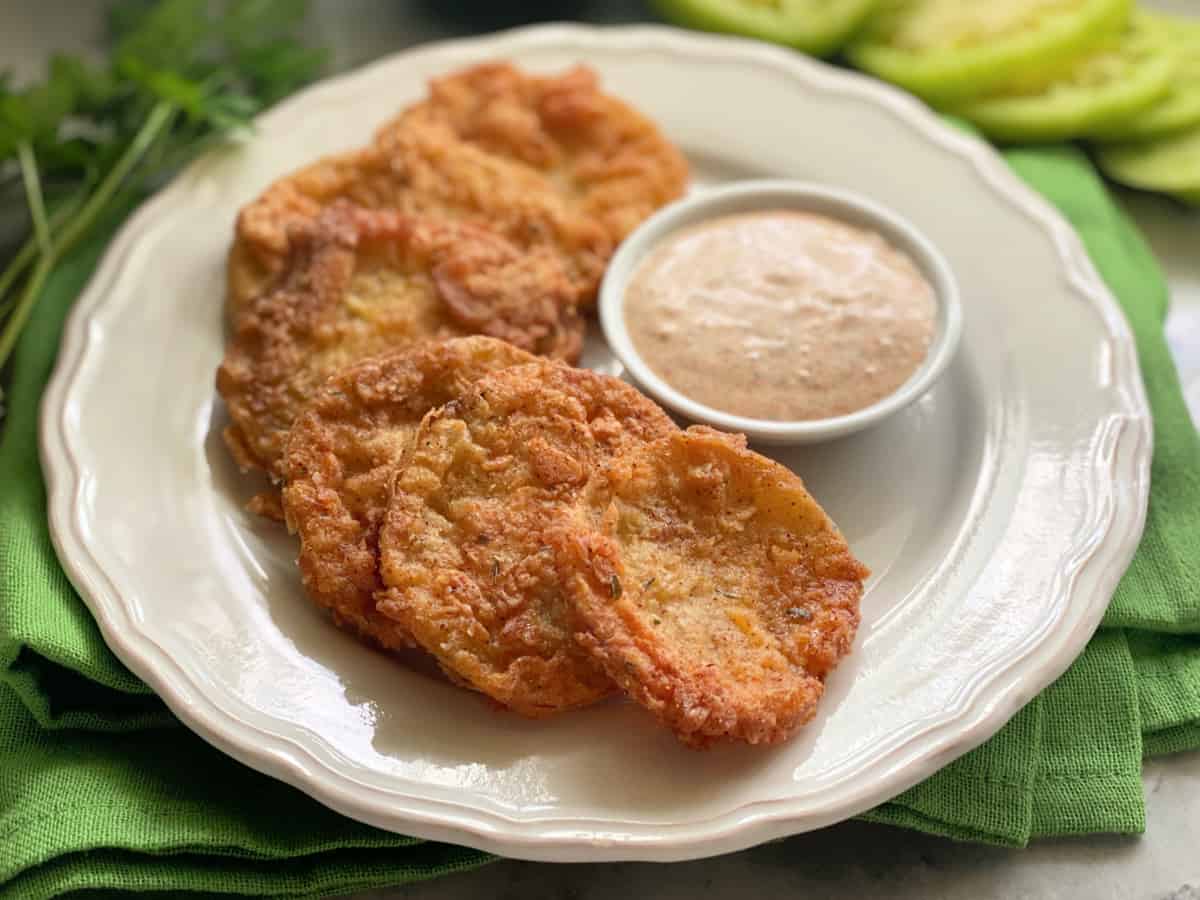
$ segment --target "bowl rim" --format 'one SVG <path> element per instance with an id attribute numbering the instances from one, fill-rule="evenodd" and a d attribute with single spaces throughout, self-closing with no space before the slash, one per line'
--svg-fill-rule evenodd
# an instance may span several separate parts
<path id="1" fill-rule="evenodd" d="M 964 323 L 960 290 L 951 266 L 936 245 L 904 216 L 867 197 L 844 188 L 791 179 L 753 179 L 700 190 L 665 207 L 641 223 L 626 237 L 610 261 L 598 294 L 598 311 L 601 327 L 608 344 L 633 381 L 664 406 L 694 422 L 729 431 L 738 431 L 768 443 L 808 443 L 840 437 L 863 429 L 903 409 L 927 392 L 946 370 L 959 346 Z M 735 213 L 790 209 L 819 213 L 880 233 L 888 242 L 907 253 L 933 286 L 937 306 L 935 335 L 923 362 L 899 388 L 867 407 L 839 416 L 809 420 L 766 420 L 717 410 L 684 394 L 653 371 L 634 346 L 623 315 L 628 283 L 646 255 L 669 234 L 701 221 Z"/>

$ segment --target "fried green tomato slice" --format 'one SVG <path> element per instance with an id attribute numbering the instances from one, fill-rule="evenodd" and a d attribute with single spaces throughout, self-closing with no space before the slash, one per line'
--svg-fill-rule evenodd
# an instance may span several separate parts
<path id="1" fill-rule="evenodd" d="M 791 470 L 747 449 L 740 440 L 708 429 L 692 427 L 618 458 L 589 484 L 575 521 L 552 536 L 564 584 L 577 616 L 578 641 L 628 695 L 649 710 L 684 743 L 699 749 L 720 741 L 766 744 L 784 741 L 813 716 L 827 676 L 850 649 L 859 621 L 859 602 L 867 569 L 853 556 L 838 529 Z"/>
<path id="2" fill-rule="evenodd" d="M 376 601 L 379 612 L 397 621 L 454 678 L 526 717 L 541 717 L 596 702 L 614 689 L 598 664 L 574 642 L 571 612 L 564 596 L 546 530 L 575 504 L 591 473 L 616 457 L 677 429 L 663 411 L 629 385 L 610 376 L 544 360 L 486 375 L 465 397 L 427 415 L 396 475 L 380 541 L 383 579 L 388 588 Z"/>
<path id="3" fill-rule="evenodd" d="M 1185 202 L 1200 205 L 1200 125 L 1187 131 L 1146 142 L 1108 145 L 1099 149 L 1096 157 L 1101 170 L 1113 180 L 1140 189 L 1168 193 Z"/>
<path id="4" fill-rule="evenodd" d="M 569 276 L 580 303 L 591 303 L 615 241 L 589 211 L 573 208 L 565 192 L 550 178 L 502 152 L 492 153 L 456 137 L 448 127 L 435 123 L 421 127 L 414 123 L 386 143 L 323 158 L 275 182 L 239 212 L 227 266 L 227 313 L 231 323 L 281 273 L 290 255 L 292 235 L 312 224 L 327 207 L 339 202 L 415 216 L 482 226 L 520 249 L 553 254 Z"/>
<path id="5" fill-rule="evenodd" d="M 667 139 L 654 122 L 621 100 L 602 91 L 595 71 L 581 65 L 553 75 L 529 74 L 504 61 L 470 67 L 430 82 L 430 96 L 379 129 L 376 144 L 387 149 L 410 133 L 448 129 L 456 138 L 486 153 L 516 162 L 558 187 L 569 209 L 604 228 L 614 246 L 655 210 L 682 195 L 688 183 L 688 164 L 682 152 Z M 586 309 L 589 297 L 580 300 Z"/>
<path id="6" fill-rule="evenodd" d="M 233 456 L 244 469 L 259 468 L 280 481 L 284 448 L 289 428 L 318 387 L 337 370 L 371 356 L 436 340 L 482 332 L 530 351 L 575 360 L 581 350 L 584 324 L 573 305 L 575 295 L 552 253 L 519 250 L 486 230 L 463 224 L 410 217 L 387 210 L 367 210 L 335 203 L 309 229 L 293 234 L 287 264 L 272 287 L 253 300 L 235 322 L 225 357 L 217 372 L 217 385 L 233 422 L 224 435 Z"/>
<path id="7" fill-rule="evenodd" d="M 825 56 L 838 50 L 878 5 L 879 0 L 777 0 L 771 3 L 760 0 L 654 0 L 653 5 L 664 18 L 679 25 L 710 31 L 735 33 L 793 47 L 811 54 Z"/>
<path id="8" fill-rule="evenodd" d="M 1137 114 L 1106 127 L 1093 130 L 1090 135 L 1096 140 L 1118 142 L 1148 140 L 1169 135 L 1200 124 L 1200 21 L 1157 15 L 1148 17 L 1159 27 L 1168 43 L 1176 49 L 1177 65 L 1167 93 L 1154 104 Z"/>
<path id="9" fill-rule="evenodd" d="M 375 595 L 384 588 L 379 572 L 379 532 L 386 509 L 393 476 L 423 417 L 431 410 L 463 396 L 483 374 L 533 361 L 535 357 L 504 342 L 480 335 L 425 344 L 411 350 L 371 358 L 338 372 L 323 384 L 289 431 L 284 462 L 286 481 L 282 495 L 286 525 L 300 537 L 299 566 L 305 591 L 319 607 L 329 610 L 336 625 L 388 650 L 416 646 L 401 624 L 376 612 Z"/>
<path id="10" fill-rule="evenodd" d="M 1160 29 L 1149 17 L 1135 15 L 1121 33 L 1105 40 L 1084 55 L 1055 71 L 1040 72 L 1010 83 L 996 93 L 951 110 L 974 124 L 992 139 L 1007 142 L 1061 141 L 1084 137 L 1113 128 L 1117 124 L 1148 109 L 1169 90 L 1178 57 Z"/>
<path id="11" fill-rule="evenodd" d="M 1005 0 L 1001 2 L 966 0 L 886 0 L 846 51 L 855 66 L 909 90 L 937 105 L 960 102 L 986 93 L 1026 72 L 1083 52 L 1097 40 L 1120 29 L 1127 20 L 1133 5 L 1132 0 Z"/>

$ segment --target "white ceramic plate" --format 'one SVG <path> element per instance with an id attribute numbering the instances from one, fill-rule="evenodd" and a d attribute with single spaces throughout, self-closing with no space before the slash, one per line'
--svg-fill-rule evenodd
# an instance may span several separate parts
<path id="1" fill-rule="evenodd" d="M 1140 535 L 1147 495 L 1151 429 L 1130 333 L 1071 230 L 982 144 L 946 128 L 920 105 L 885 87 L 768 46 L 656 28 L 608 29 L 549 27 L 421 48 L 313 88 L 266 115 L 252 143 L 204 159 L 138 212 L 113 245 L 70 320 L 41 421 L 51 524 L 60 558 L 118 656 L 158 692 L 189 727 L 242 762 L 287 781 L 349 816 L 393 830 L 543 860 L 681 859 L 720 853 L 838 821 L 886 800 L 982 741 L 1066 667 L 1092 633 Z M 599 70 L 609 88 L 647 110 L 691 156 L 699 184 L 749 176 L 802 178 L 852 188 L 900 211 L 942 247 L 960 279 L 965 307 L 965 340 L 954 364 L 930 395 L 873 430 L 831 444 L 784 453 L 873 570 L 854 653 L 832 677 L 817 719 L 790 743 L 774 749 L 685 750 L 635 706 L 616 702 L 537 724 L 490 710 L 479 698 L 400 667 L 331 628 L 301 595 L 292 540 L 241 509 L 252 489 L 235 471 L 217 437 L 224 415 L 211 386 L 222 351 L 223 259 L 236 209 L 274 178 L 316 156 L 360 143 L 395 109 L 421 95 L 428 77 L 490 57 L 510 57 L 531 68 L 553 70 L 582 60 Z M 588 362 L 612 365 L 604 347 L 591 346 Z"/>

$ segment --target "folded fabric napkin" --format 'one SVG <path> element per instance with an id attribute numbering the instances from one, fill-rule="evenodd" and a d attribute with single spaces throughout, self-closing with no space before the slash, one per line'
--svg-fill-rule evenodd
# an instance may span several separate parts
<path id="1" fill-rule="evenodd" d="M 53 364 L 63 319 L 103 250 L 104 237 L 81 249 L 46 288 L 14 361 L 10 415 L 0 441 L 0 844 L 0 894 L 40 898 L 76 889 L 200 890 L 268 895 L 319 895 L 411 881 L 478 865 L 490 858 L 479 852 L 392 835 L 343 819 L 291 788 L 244 768 L 180 727 L 151 692 L 114 658 L 56 562 L 46 527 L 44 489 L 36 449 L 37 404 Z M 1163 278 L 1145 245 L 1111 201 L 1087 160 L 1070 149 L 1011 151 L 1009 164 L 1070 218 L 1133 325 L 1156 422 L 1152 494 L 1145 538 L 1098 634 L 1068 673 L 1019 713 L 995 738 L 866 818 L 938 834 L 1013 846 L 1043 835 L 1142 831 L 1144 821 L 1140 768 L 1143 755 L 1200 747 L 1200 573 L 1194 548 L 1200 547 L 1200 440 L 1189 419 L 1162 333 L 1167 298 Z"/>

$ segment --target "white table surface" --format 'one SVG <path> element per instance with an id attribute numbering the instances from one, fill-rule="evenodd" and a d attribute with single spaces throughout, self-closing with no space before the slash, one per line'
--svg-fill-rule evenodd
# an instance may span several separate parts
<path id="1" fill-rule="evenodd" d="M 556 897 L 565 900 L 622 900 L 633 897 L 721 900 L 738 897 L 869 898 L 1040 898 L 1072 900 L 1200 900 L 1200 752 L 1149 761 L 1145 767 L 1147 831 L 1141 838 L 1105 836 L 1040 841 L 1022 852 L 964 844 L 890 828 L 853 822 L 728 856 L 682 864 L 549 865 L 502 861 L 477 871 L 404 888 L 356 894 L 356 900 L 460 900 L 477 897 L 516 898 Z M 491 15 L 491 28 L 517 23 L 493 10 L 509 8 L 611 23 L 643 20 L 647 15 L 636 0 L 493 3 L 486 0 L 316 0 L 310 25 L 314 37 L 333 50 L 335 68 L 346 68 L 413 44 L 478 30 L 479 17 Z M 1200 215 L 1157 197 L 1121 192 L 1120 201 L 1139 224 L 1167 273 L 1173 297 L 1166 331 L 1195 421 L 1200 422 Z M 102 39 L 103 3 L 96 0 L 42 0 L 0 3 L 0 68 L 13 68 L 19 78 L 37 74 L 51 50 L 92 51 Z M 1200 0 L 1158 0 L 1150 5 L 1200 15 Z"/>

